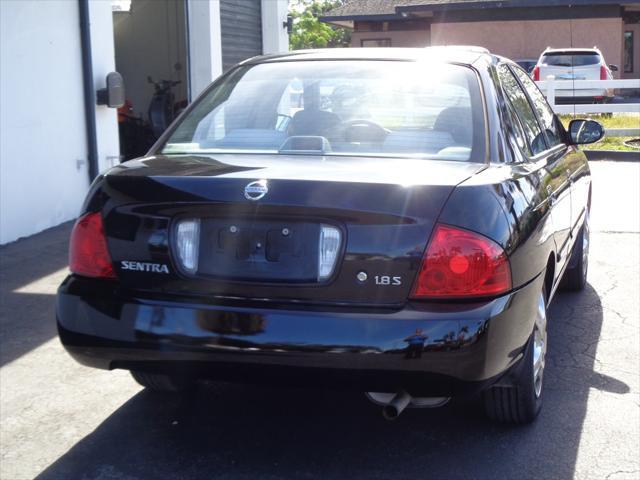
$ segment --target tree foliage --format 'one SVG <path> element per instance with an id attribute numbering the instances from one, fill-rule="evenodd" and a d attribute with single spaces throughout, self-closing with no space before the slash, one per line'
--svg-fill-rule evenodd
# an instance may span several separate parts
<path id="1" fill-rule="evenodd" d="M 337 27 L 320 21 L 319 17 L 323 16 L 328 11 L 345 3 L 346 0 L 295 0 L 290 3 L 290 13 L 293 18 L 293 30 L 289 37 L 290 50 L 318 48 L 350 47 L 351 29 Z"/>

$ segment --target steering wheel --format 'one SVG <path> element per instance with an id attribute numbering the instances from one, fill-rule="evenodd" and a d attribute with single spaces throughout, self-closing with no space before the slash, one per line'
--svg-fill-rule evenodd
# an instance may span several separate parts
<path id="1" fill-rule="evenodd" d="M 353 119 L 342 122 L 338 127 L 342 132 L 344 139 L 348 142 L 376 142 L 374 141 L 382 142 L 391 131 L 372 121 L 364 119 Z"/>

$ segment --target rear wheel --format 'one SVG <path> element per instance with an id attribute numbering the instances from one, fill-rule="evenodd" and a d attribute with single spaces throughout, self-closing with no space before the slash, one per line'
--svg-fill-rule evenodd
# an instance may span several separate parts
<path id="1" fill-rule="evenodd" d="M 561 288 L 568 291 L 579 291 L 584 289 L 587 283 L 588 259 L 590 239 L 589 220 L 589 212 L 587 210 L 584 222 L 579 233 L 574 246 L 571 259 L 562 279 Z"/>
<path id="2" fill-rule="evenodd" d="M 141 371 L 132 370 L 131 373 L 136 382 L 150 390 L 162 392 L 178 392 L 188 390 L 195 386 L 195 380 L 190 377 L 186 377 L 175 375 L 152 373 Z"/>
<path id="3" fill-rule="evenodd" d="M 533 422 L 541 410 L 543 399 L 543 379 L 547 346 L 547 319 L 546 298 L 543 290 L 540 295 L 536 312 L 535 325 L 523 358 L 518 370 L 508 382 L 488 388 L 482 395 L 485 411 L 488 417 L 495 421 L 503 423 L 524 424 Z"/>

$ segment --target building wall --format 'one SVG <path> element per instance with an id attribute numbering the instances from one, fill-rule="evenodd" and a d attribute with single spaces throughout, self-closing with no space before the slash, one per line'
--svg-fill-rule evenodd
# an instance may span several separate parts
<path id="1" fill-rule="evenodd" d="M 430 41 L 429 29 L 417 31 L 416 30 L 402 31 L 379 31 L 357 32 L 353 32 L 351 40 L 351 47 L 361 47 L 361 40 L 374 39 L 391 39 L 391 47 L 424 47 L 429 45 Z"/>
<path id="2" fill-rule="evenodd" d="M 492 52 L 513 59 L 537 59 L 545 48 L 549 46 L 556 48 L 571 47 L 588 47 L 599 46 L 608 64 L 622 65 L 622 18 L 593 18 L 584 19 L 566 20 L 541 20 L 519 21 L 442 23 L 434 23 L 431 27 L 431 45 L 479 45 L 487 48 Z"/>
<path id="3" fill-rule="evenodd" d="M 189 84 L 190 100 L 194 100 L 210 83 L 222 73 L 221 25 L 220 20 L 220 0 L 212 0 L 208 2 L 199 0 L 187 0 L 187 6 L 189 74 Z"/>
<path id="4" fill-rule="evenodd" d="M 0 245 L 56 225 L 77 216 L 89 184 L 84 112 L 78 6 L 77 2 L 51 0 L 44 2 L 36 0 L 25 0 L 18 2 L 0 1 L 0 154 Z M 117 123 L 115 110 L 97 106 L 99 162 L 101 170 L 109 166 L 118 155 Z M 104 87 L 104 75 L 114 69 L 112 34 L 104 41 L 92 41 L 96 88 Z M 92 31 L 101 35 L 112 30 L 110 2 L 93 2 L 90 9 Z"/>
<path id="5" fill-rule="evenodd" d="M 96 90 L 106 87 L 106 75 L 116 69 L 115 60 L 111 3 L 100 0 L 90 0 L 90 11 L 92 58 L 94 84 Z M 102 172 L 120 163 L 119 136 L 117 117 L 117 109 L 96 105 L 97 144 L 99 161 L 98 171 Z M 81 127 L 84 128 L 84 121 Z"/>
<path id="6" fill-rule="evenodd" d="M 287 29 L 283 27 L 283 23 L 287 21 L 288 9 L 288 0 L 261 0 L 262 24 L 262 36 L 263 54 L 286 52 L 289 50 L 289 45 Z"/>

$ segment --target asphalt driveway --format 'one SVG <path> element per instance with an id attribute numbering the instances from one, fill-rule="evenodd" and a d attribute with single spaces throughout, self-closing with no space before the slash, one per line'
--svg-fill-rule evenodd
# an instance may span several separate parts
<path id="1" fill-rule="evenodd" d="M 9 480 L 30 478 L 53 479 L 281 479 L 351 479 L 424 478 L 459 479 L 640 479 L 640 378 L 640 163 L 594 162 L 593 235 L 588 289 L 581 293 L 557 295 L 550 312 L 550 343 L 544 409 L 535 425 L 519 428 L 491 425 L 471 404 L 458 402 L 437 410 L 408 410 L 396 422 L 384 422 L 378 409 L 358 394 L 308 389 L 283 390 L 237 385 L 204 385 L 192 395 L 162 395 L 145 392 L 123 371 L 105 372 L 79 366 L 65 353 L 56 338 L 54 318 L 54 291 L 66 273 L 66 255 L 69 223 L 0 249 L 0 478 Z"/>

